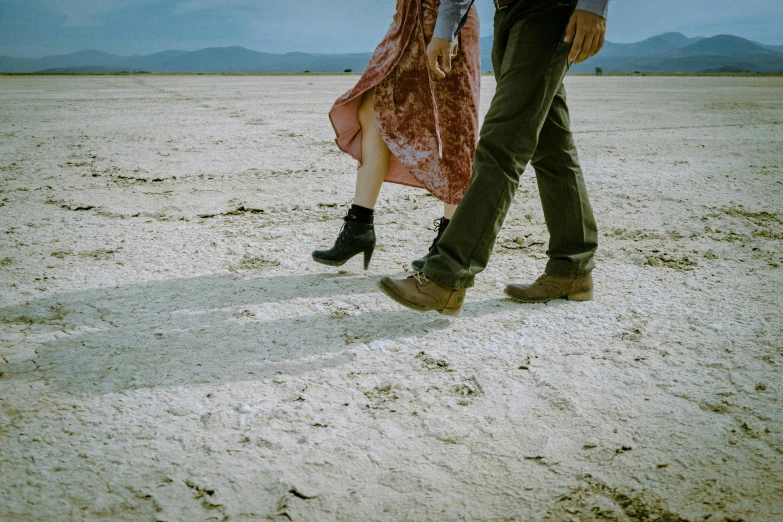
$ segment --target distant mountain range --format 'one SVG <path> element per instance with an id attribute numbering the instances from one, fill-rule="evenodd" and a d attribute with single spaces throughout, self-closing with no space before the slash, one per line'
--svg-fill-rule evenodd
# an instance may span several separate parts
<path id="1" fill-rule="evenodd" d="M 572 68 L 572 72 L 594 72 L 596 67 L 602 68 L 604 72 L 648 72 L 659 73 L 736 72 L 783 73 L 783 46 L 764 45 L 731 35 L 719 35 L 708 38 L 699 37 L 688 38 L 679 33 L 666 33 L 636 43 L 626 44 L 606 43 L 601 53 L 587 61 Z"/>
<path id="2" fill-rule="evenodd" d="M 210 73 L 275 72 L 342 72 L 347 69 L 363 71 L 373 53 L 339 54 L 311 54 L 294 52 L 283 54 L 262 53 L 235 46 L 231 47 L 208 48 L 192 52 L 182 51 L 166 51 L 144 56 L 122 56 L 91 50 L 34 59 L 0 56 L 0 72 L 41 73 L 84 73 L 141 72 L 178 73 Z"/>
<path id="3" fill-rule="evenodd" d="M 257 52 L 241 47 L 204 48 L 195 52 L 180 51 L 166 51 L 144 56 L 121 56 L 91 50 L 34 59 L 0 56 L 0 72 L 35 73 L 105 73 L 128 72 L 195 73 L 292 72 L 324 72 L 363 71 L 372 53 L 336 54 L 318 54 L 298 53 L 274 54 Z M 783 73 L 783 45 L 764 45 L 731 35 L 689 38 L 679 33 L 665 33 L 636 43 L 622 44 L 607 42 L 600 54 L 572 68 L 572 72 L 594 72 L 598 66 L 605 72 L 642 72 L 663 73 L 732 72 Z M 491 52 L 493 36 L 481 38 L 482 52 L 482 70 L 492 71 Z"/>

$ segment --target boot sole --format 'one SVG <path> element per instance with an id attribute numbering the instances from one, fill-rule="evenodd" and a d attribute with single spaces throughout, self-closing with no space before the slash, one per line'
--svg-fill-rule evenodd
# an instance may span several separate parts
<path id="1" fill-rule="evenodd" d="M 320 264 L 337 267 L 342 266 L 348 261 L 359 254 L 363 254 L 363 266 L 365 271 L 368 270 L 371 258 L 373 253 L 374 249 L 367 252 L 360 252 L 343 261 L 335 260 L 330 260 L 319 258 L 313 255 L 312 260 Z"/>
<path id="2" fill-rule="evenodd" d="M 342 266 L 348 261 L 335 261 L 318 258 L 314 256 L 312 256 L 312 260 L 320 264 L 331 266 Z"/>
<path id="3" fill-rule="evenodd" d="M 506 291 L 503 292 L 509 297 L 517 302 L 524 303 L 543 303 L 560 299 L 564 299 L 581 302 L 589 301 L 593 299 L 593 292 L 591 289 L 590 291 L 576 294 L 569 294 L 539 299 L 527 299 L 516 296 Z"/>
<path id="4" fill-rule="evenodd" d="M 421 312 L 432 311 L 436 311 L 444 315 L 451 316 L 456 316 L 461 312 L 461 308 L 454 309 L 440 308 L 431 308 L 423 307 L 408 302 L 401 298 L 382 283 L 381 281 L 379 284 L 380 289 L 389 297 L 399 304 L 411 309 Z"/>

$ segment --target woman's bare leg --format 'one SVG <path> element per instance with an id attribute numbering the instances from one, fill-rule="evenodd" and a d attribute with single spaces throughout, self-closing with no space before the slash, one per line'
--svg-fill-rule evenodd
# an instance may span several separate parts
<path id="1" fill-rule="evenodd" d="M 358 111 L 358 116 L 362 131 L 361 143 L 362 155 L 362 162 L 357 171 L 355 194 L 353 203 L 366 208 L 374 209 L 384 180 L 388 171 L 391 154 L 381 135 L 375 118 L 374 99 L 374 91 L 370 90 L 364 95 Z M 456 209 L 456 205 L 444 204 L 444 217 L 450 220 Z"/>
<path id="2" fill-rule="evenodd" d="M 358 116 L 362 129 L 361 143 L 362 161 L 357 171 L 354 204 L 370 209 L 374 209 L 385 177 L 388 171 L 391 154 L 388 147 L 382 138 L 375 118 L 374 99 L 374 89 L 364 95 L 358 111 Z"/>

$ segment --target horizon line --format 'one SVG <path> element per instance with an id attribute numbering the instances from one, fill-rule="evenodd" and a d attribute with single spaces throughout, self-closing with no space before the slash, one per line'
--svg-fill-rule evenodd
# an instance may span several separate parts
<path id="1" fill-rule="evenodd" d="M 23 56 L 7 54 L 0 55 L 4 57 L 33 60 L 55 56 L 62 56 L 91 51 L 125 58 L 137 56 L 147 56 L 167 52 L 182 52 L 187 53 L 196 52 L 208 49 L 242 48 L 257 53 L 273 55 L 303 54 L 314 55 L 355 55 L 372 53 L 373 50 L 366 51 L 348 52 L 322 53 L 296 50 L 281 52 L 274 52 L 260 51 L 241 45 L 224 45 L 220 46 L 208 46 L 190 50 L 172 48 L 155 51 L 143 54 L 119 54 L 94 48 L 86 48 L 73 51 L 62 51 L 51 54 L 46 54 L 39 56 Z M 758 41 L 728 33 L 720 33 L 709 36 L 694 36 L 690 37 L 678 31 L 668 31 L 640 40 L 632 42 L 616 42 L 609 40 L 605 42 L 618 45 L 630 45 L 668 34 L 679 34 L 689 39 L 698 38 L 707 39 L 722 36 L 730 36 L 743 39 L 756 44 L 764 46 L 783 46 L 783 43 L 767 43 Z M 494 37 L 494 33 L 479 37 L 482 39 Z"/>

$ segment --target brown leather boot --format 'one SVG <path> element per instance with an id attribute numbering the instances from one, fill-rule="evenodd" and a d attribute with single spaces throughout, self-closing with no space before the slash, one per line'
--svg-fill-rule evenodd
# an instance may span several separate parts
<path id="1" fill-rule="evenodd" d="M 437 310 L 442 314 L 455 316 L 459 314 L 466 293 L 465 289 L 452 289 L 443 287 L 430 280 L 421 272 L 405 279 L 397 280 L 385 277 L 380 282 L 380 288 L 390 297 L 404 306 L 419 311 Z"/>
<path id="2" fill-rule="evenodd" d="M 556 299 L 565 299 L 577 301 L 587 301 L 593 298 L 593 286 L 592 277 L 589 273 L 583 276 L 570 277 L 566 276 L 558 276 L 545 274 L 541 276 L 532 284 L 511 284 L 506 286 L 505 293 L 516 301 L 529 303 L 544 302 Z"/>

